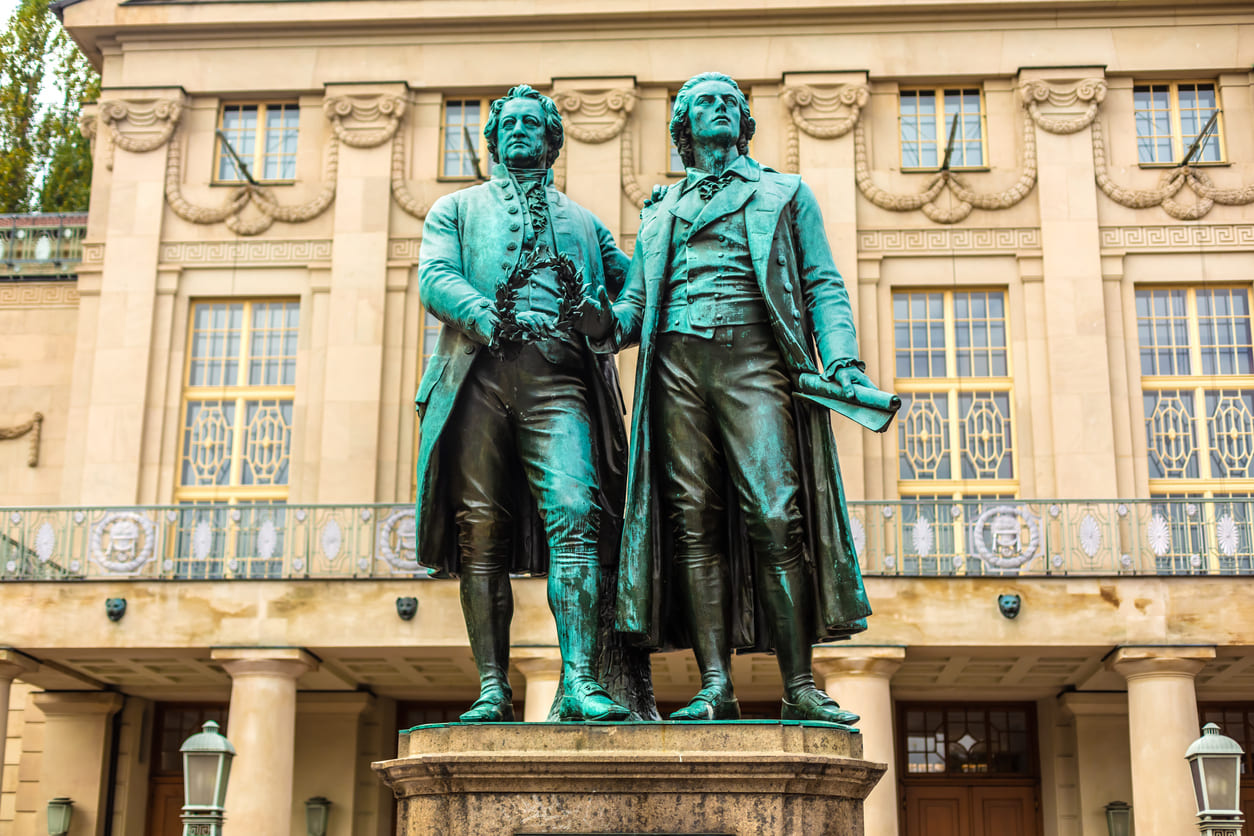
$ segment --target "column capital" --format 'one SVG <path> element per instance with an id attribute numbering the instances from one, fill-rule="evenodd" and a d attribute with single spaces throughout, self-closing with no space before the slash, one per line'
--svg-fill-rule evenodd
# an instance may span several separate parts
<path id="1" fill-rule="evenodd" d="M 1199 647 L 1161 646 L 1133 646 L 1119 648 L 1106 660 L 1107 667 L 1121 674 L 1129 681 L 1143 677 L 1166 676 L 1186 676 L 1192 679 L 1205 666 L 1206 662 L 1216 657 L 1216 649 L 1212 646 Z"/>
<path id="2" fill-rule="evenodd" d="M 1072 717 L 1109 716 L 1126 717 L 1128 712 L 1128 703 L 1127 694 L 1122 692 L 1115 693 L 1109 692 L 1092 693 L 1082 692 L 1067 692 L 1058 696 L 1058 703 L 1064 713 Z"/>
<path id="3" fill-rule="evenodd" d="M 119 693 L 107 691 L 72 691 L 68 692 L 46 691 L 34 693 L 33 698 L 34 704 L 47 716 L 92 715 L 101 715 L 110 716 L 121 709 L 125 698 Z"/>
<path id="4" fill-rule="evenodd" d="M 306 673 L 317 669 L 319 661 L 315 656 L 302 648 L 292 647 L 277 647 L 273 648 L 212 648 L 211 659 L 222 664 L 224 668 L 233 679 L 241 676 L 266 675 L 285 677 L 295 679 Z"/>
<path id="5" fill-rule="evenodd" d="M 11 680 L 22 676 L 28 673 L 32 673 L 38 670 L 39 664 L 36 660 L 12 648 L 0 648 L 0 680 Z"/>
<path id="6" fill-rule="evenodd" d="M 859 646 L 837 647 L 814 647 L 812 669 L 824 679 L 835 676 L 867 676 L 889 678 L 899 669 L 905 658 L 905 648 L 900 646 Z"/>

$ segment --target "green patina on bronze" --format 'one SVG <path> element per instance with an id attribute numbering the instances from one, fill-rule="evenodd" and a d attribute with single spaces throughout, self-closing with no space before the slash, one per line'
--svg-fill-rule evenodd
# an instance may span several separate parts
<path id="1" fill-rule="evenodd" d="M 687 169 L 685 180 L 659 192 L 643 211 L 627 285 L 614 304 L 617 347 L 640 344 L 616 612 L 618 628 L 651 649 L 693 646 L 702 675 L 702 689 L 674 719 L 733 719 L 739 716 L 728 669 L 731 649 L 776 651 L 786 687 L 782 717 L 851 724 L 858 719 L 815 688 L 811 672 L 811 642 L 846 638 L 864 630 L 870 610 L 857 562 L 828 412 L 813 396 L 817 377 L 821 398 L 835 396 L 869 410 L 856 418 L 882 431 L 894 408 L 892 397 L 876 391 L 861 369 L 847 291 L 835 267 L 816 198 L 800 178 L 763 167 L 746 155 L 754 124 L 745 98 L 732 78 L 707 72 L 688 81 L 677 96 L 670 131 Z"/>
<path id="2" fill-rule="evenodd" d="M 563 142 L 561 118 L 551 100 L 522 84 L 492 104 L 485 131 L 494 163 L 490 181 L 438 199 L 425 220 L 418 285 L 424 307 L 445 324 L 415 397 L 420 417 L 416 519 L 419 562 L 440 574 L 459 576 L 463 611 L 481 683 L 481 695 L 462 721 L 513 720 L 508 671 L 510 623 L 513 605 L 509 574 L 546 574 L 563 662 L 562 679 L 551 717 L 569 720 L 610 720 L 655 716 L 645 653 L 625 645 L 612 631 L 618 541 L 621 527 L 626 455 L 621 400 L 609 341 L 609 298 L 621 288 L 629 262 L 596 217 L 553 188 L 550 168 Z"/>

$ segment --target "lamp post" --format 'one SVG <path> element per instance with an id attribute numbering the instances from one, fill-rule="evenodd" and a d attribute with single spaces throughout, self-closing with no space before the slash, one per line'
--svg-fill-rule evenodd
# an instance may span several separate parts
<path id="1" fill-rule="evenodd" d="M 1243 751 L 1237 742 L 1221 734 L 1220 728 L 1215 723 L 1208 723 L 1203 730 L 1203 735 L 1188 748 L 1185 756 L 1190 765 L 1198 812 L 1198 823 L 1201 834 L 1212 836 L 1240 836 L 1243 820 L 1239 805 L 1239 778 Z"/>
<path id="2" fill-rule="evenodd" d="M 49 801 L 47 807 L 47 824 L 49 836 L 65 836 L 69 832 L 72 816 L 72 809 L 73 801 L 66 797 L 58 797 Z"/>
<path id="3" fill-rule="evenodd" d="M 331 802 L 323 796 L 310 797 L 306 802 L 306 820 L 308 836 L 326 836 Z"/>
<path id="4" fill-rule="evenodd" d="M 1125 802 L 1116 800 L 1109 803 L 1105 806 L 1106 817 L 1109 836 L 1131 836 L 1132 816 L 1132 807 Z"/>
<path id="5" fill-rule="evenodd" d="M 184 836 L 221 836 L 224 817 L 224 804 L 232 759 L 235 755 L 235 748 L 220 732 L 217 722 L 209 721 L 204 724 L 202 731 L 189 737 L 180 748 L 184 759 L 185 804 L 183 808 Z"/>

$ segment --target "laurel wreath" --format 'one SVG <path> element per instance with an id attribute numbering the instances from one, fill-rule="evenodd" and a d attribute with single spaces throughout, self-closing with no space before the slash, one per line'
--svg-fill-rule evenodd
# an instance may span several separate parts
<path id="1" fill-rule="evenodd" d="M 520 293 L 540 270 L 553 268 L 558 286 L 558 311 L 556 329 L 563 334 L 569 334 L 573 332 L 578 309 L 585 297 L 585 289 L 580 270 L 569 256 L 549 253 L 543 248 L 531 253 L 496 291 L 495 304 L 498 317 L 497 345 L 524 342 L 529 338 L 529 334 L 518 321 L 517 314 Z"/>

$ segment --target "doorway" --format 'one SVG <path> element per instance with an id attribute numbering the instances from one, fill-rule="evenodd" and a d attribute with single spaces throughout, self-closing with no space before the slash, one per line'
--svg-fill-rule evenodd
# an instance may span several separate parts
<path id="1" fill-rule="evenodd" d="M 1041 836 L 1039 780 L 1035 708 L 1032 704 L 954 703 L 903 703 L 898 705 L 898 752 L 901 787 L 903 836 Z"/>
<path id="2" fill-rule="evenodd" d="M 155 707 L 146 823 L 145 836 L 180 836 L 183 832 L 183 826 L 180 818 L 184 801 L 183 764 L 180 748 L 187 738 L 200 731 L 205 722 L 216 721 L 226 733 L 227 705 L 219 703 L 157 703 Z"/>

